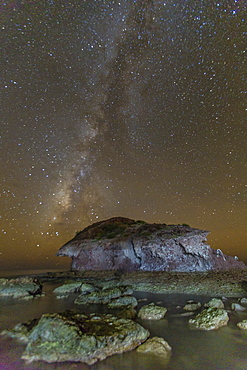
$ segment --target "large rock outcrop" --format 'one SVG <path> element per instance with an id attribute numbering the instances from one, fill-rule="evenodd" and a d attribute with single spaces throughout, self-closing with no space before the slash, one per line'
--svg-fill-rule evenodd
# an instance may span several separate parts
<path id="1" fill-rule="evenodd" d="M 120 217 L 116 217 L 107 220 L 95 223 L 81 231 L 71 240 L 61 247 L 56 256 L 66 256 L 72 258 L 71 270 L 118 270 L 131 271 L 135 270 L 146 271 L 180 271 L 185 272 L 219 270 L 236 269 L 242 269 L 246 268 L 245 264 L 239 261 L 235 258 L 224 254 L 220 249 L 216 250 L 212 249 L 206 242 L 206 238 L 209 232 L 193 228 L 185 225 L 149 224 L 142 221 L 135 221 L 131 219 Z"/>

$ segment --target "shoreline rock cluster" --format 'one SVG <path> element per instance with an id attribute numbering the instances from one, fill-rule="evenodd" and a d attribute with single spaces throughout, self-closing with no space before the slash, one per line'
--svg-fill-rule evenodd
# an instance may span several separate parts
<path id="1" fill-rule="evenodd" d="M 50 363 L 68 361 L 83 362 L 90 365 L 111 355 L 135 349 L 142 355 L 155 355 L 163 358 L 164 364 L 168 362 L 172 353 L 172 349 L 168 342 L 162 337 L 150 337 L 150 333 L 145 327 L 146 320 L 163 320 L 166 316 L 168 309 L 161 304 L 155 303 L 143 304 L 136 310 L 138 303 L 133 294 L 133 287 L 116 281 L 106 280 L 100 284 L 90 283 L 83 279 L 75 282 L 68 281 L 53 290 L 58 299 L 66 299 L 71 294 L 76 294 L 75 300 L 75 310 L 66 311 L 59 313 L 43 314 L 40 318 L 16 325 L 12 330 L 5 330 L 1 334 L 16 338 L 27 345 L 22 357 L 27 363 L 41 360 Z M 176 316 L 194 316 L 188 320 L 187 324 L 191 330 L 216 330 L 228 324 L 230 315 L 237 311 L 241 312 L 247 311 L 247 296 L 240 298 L 231 306 L 230 310 L 225 308 L 225 299 L 213 298 L 204 304 L 190 300 L 180 309 L 184 310 Z M 81 306 L 94 305 L 97 304 L 103 305 L 109 309 L 106 314 L 77 312 L 76 307 Z M 247 317 L 235 324 L 241 330 L 247 330 Z"/>
<path id="2" fill-rule="evenodd" d="M 35 296 L 37 295 L 41 295 L 42 291 L 42 285 L 37 278 L 28 276 L 24 276 L 22 277 L 9 279 L 7 278 L 0 278 L 0 297 L 2 296 L 15 298 L 22 299 L 31 299 Z"/>

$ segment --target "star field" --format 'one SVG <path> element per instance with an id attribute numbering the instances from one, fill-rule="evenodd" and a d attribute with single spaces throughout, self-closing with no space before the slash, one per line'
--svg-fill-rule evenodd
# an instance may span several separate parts
<path id="1" fill-rule="evenodd" d="M 86 1 L 19 1 L 9 0 L 1 4 L 2 57 L 1 66 L 3 73 L 1 116 L 1 235 L 0 258 L 1 268 L 47 268 L 69 266 L 69 261 L 54 256 L 59 247 L 74 236 L 75 232 L 94 222 L 115 216 L 121 216 L 153 222 L 172 223 L 187 223 L 194 227 L 210 230 L 209 244 L 247 262 L 246 227 L 246 39 L 246 6 L 243 0 L 201 1 L 197 0 L 179 1 L 138 0 L 112 1 L 108 0 Z"/>

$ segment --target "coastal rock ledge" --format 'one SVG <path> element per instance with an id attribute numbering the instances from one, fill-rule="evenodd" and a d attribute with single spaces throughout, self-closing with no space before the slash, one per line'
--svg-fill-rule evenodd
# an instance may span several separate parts
<path id="1" fill-rule="evenodd" d="M 96 270 L 147 271 L 178 271 L 183 272 L 206 271 L 215 271 L 233 269 L 245 269 L 246 265 L 235 257 L 227 256 L 219 249 L 212 249 L 207 243 L 207 236 L 209 232 L 190 227 L 186 225 L 149 224 L 143 221 L 136 221 L 131 219 L 121 217 L 117 217 L 95 223 L 78 232 L 74 238 L 61 247 L 57 253 L 57 256 L 66 256 L 72 258 L 71 271 Z"/>

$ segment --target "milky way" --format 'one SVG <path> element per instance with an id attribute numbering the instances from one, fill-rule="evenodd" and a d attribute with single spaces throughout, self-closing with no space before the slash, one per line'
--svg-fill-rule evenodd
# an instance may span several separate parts
<path id="1" fill-rule="evenodd" d="M 1 20 L 3 39 L 2 69 L 4 82 L 2 90 L 3 102 L 1 109 L 2 123 L 1 207 L 2 211 L 1 266 L 17 268 L 28 266 L 66 266 L 54 256 L 56 250 L 79 230 L 94 222 L 113 216 L 122 216 L 154 222 L 173 223 L 187 223 L 192 226 L 211 231 L 210 245 L 246 260 L 246 229 L 244 219 L 246 212 L 246 143 L 245 26 L 246 6 L 244 1 L 152 1 L 148 0 L 124 1 L 8 1 L 1 4 Z"/>

